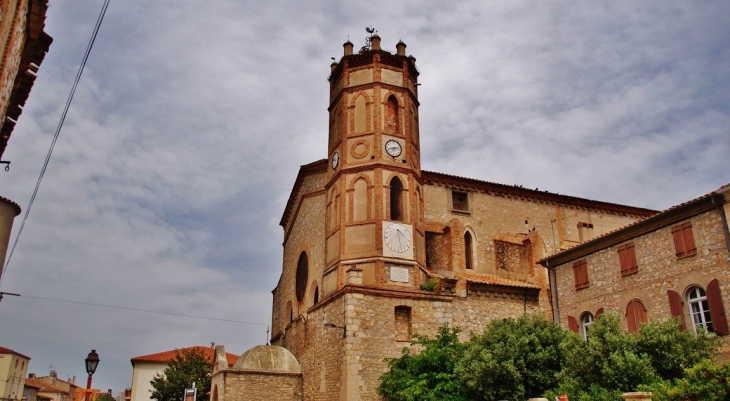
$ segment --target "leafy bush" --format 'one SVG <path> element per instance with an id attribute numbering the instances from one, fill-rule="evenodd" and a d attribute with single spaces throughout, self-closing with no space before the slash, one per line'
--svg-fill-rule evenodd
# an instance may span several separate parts
<path id="1" fill-rule="evenodd" d="M 726 365 L 721 367 L 708 358 L 691 367 L 684 370 L 684 378 L 668 381 L 664 381 L 656 383 L 650 386 L 642 386 L 642 391 L 653 391 L 653 400 L 658 401 L 682 401 L 686 400 L 695 401 L 703 401 L 730 400 L 730 365 Z"/>
<path id="2" fill-rule="evenodd" d="M 468 391 L 469 399 L 478 400 L 493 400 L 497 399 L 520 400 L 539 396 L 558 385 L 557 374 L 562 370 L 565 359 L 565 353 L 561 344 L 568 340 L 570 335 L 567 331 L 547 320 L 540 315 L 524 315 L 518 319 L 494 320 L 488 324 L 483 333 L 479 335 L 472 335 L 471 340 L 465 344 L 463 357 L 457 364 L 455 372 Z"/>
<path id="3" fill-rule="evenodd" d="M 385 359 L 390 370 L 381 376 L 381 384 L 378 390 L 379 394 L 388 397 L 392 401 L 435 401 L 439 400 L 450 401 L 464 401 L 469 399 L 464 397 L 463 390 L 454 373 L 455 363 L 463 356 L 463 346 L 458 339 L 459 328 L 451 329 L 443 325 L 433 340 L 426 336 L 414 335 L 414 345 L 423 349 L 419 354 L 413 354 L 409 348 L 403 348 L 401 358 Z"/>

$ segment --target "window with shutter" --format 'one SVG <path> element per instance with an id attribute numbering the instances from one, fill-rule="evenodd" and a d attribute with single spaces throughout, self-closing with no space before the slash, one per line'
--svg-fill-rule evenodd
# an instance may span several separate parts
<path id="1" fill-rule="evenodd" d="M 634 248 L 634 244 L 632 243 L 625 244 L 618 247 L 618 251 L 619 255 L 621 271 L 622 276 L 630 275 L 638 272 L 638 264 L 636 260 L 635 252 Z"/>
<path id="2" fill-rule="evenodd" d="M 675 251 L 677 259 L 696 255 L 696 248 L 693 236 L 691 222 L 687 222 L 676 226 L 671 230 L 675 247 Z"/>
<path id="3" fill-rule="evenodd" d="M 593 322 L 594 318 L 592 314 L 589 312 L 585 312 L 581 315 L 580 322 L 580 334 L 582 335 L 583 339 L 587 341 L 588 339 L 589 327 Z"/>
<path id="4" fill-rule="evenodd" d="M 573 266 L 575 285 L 575 289 L 578 290 L 586 288 L 590 285 L 589 284 L 587 269 L 587 264 L 585 259 L 579 260 L 581 261 L 574 262 Z"/>
<path id="5" fill-rule="evenodd" d="M 463 212 L 469 212 L 468 193 L 464 192 L 452 191 L 452 210 Z"/>
<path id="6" fill-rule="evenodd" d="M 690 288 L 687 294 L 687 301 L 693 326 L 695 332 L 702 330 L 709 332 L 714 332 L 713 317 L 710 311 L 711 307 L 706 293 L 703 287 L 695 286 Z"/>
<path id="7" fill-rule="evenodd" d="M 626 314 L 627 326 L 629 332 L 633 333 L 638 332 L 641 323 L 647 323 L 647 311 L 642 302 L 638 299 L 632 299 L 627 306 Z"/>

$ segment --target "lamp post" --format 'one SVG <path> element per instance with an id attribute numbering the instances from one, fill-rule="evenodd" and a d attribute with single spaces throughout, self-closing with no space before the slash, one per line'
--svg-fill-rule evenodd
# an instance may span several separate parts
<path id="1" fill-rule="evenodd" d="M 90 391 L 92 379 L 92 375 L 94 374 L 100 360 L 98 355 L 95 350 L 92 349 L 91 354 L 90 352 L 85 360 L 86 370 L 88 374 L 87 385 L 86 389 L 87 389 L 85 396 L 85 401 L 89 401 Z"/>

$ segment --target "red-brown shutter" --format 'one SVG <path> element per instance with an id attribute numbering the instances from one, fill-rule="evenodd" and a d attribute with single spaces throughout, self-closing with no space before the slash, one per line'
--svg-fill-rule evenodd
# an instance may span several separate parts
<path id="1" fill-rule="evenodd" d="M 575 286 L 576 290 L 588 287 L 587 263 L 585 259 L 573 263 Z"/>
<path id="2" fill-rule="evenodd" d="M 672 290 L 668 290 L 667 293 L 671 313 L 674 318 L 679 318 L 680 322 L 679 331 L 686 331 L 686 326 L 681 296 L 676 292 Z"/>
<path id="3" fill-rule="evenodd" d="M 618 247 L 618 250 L 620 261 L 621 274 L 625 276 L 628 266 L 628 262 L 626 256 L 626 245 L 622 245 Z"/>
<path id="4" fill-rule="evenodd" d="M 636 319 L 634 311 L 634 306 L 633 308 L 634 301 L 632 301 L 628 304 L 626 314 L 627 328 L 630 333 L 633 333 L 637 331 Z"/>
<path id="5" fill-rule="evenodd" d="M 572 316 L 568 316 L 568 323 L 569 329 L 575 333 L 578 333 L 578 324 L 576 318 Z"/>
<path id="6" fill-rule="evenodd" d="M 626 315 L 628 331 L 632 333 L 637 332 L 641 323 L 647 323 L 647 313 L 645 308 L 639 299 L 635 299 L 630 301 L 627 307 L 627 311 Z"/>
<path id="7" fill-rule="evenodd" d="M 716 334 L 721 335 L 726 335 L 730 333 L 728 329 L 728 324 L 720 291 L 718 279 L 713 279 L 708 285 L 706 291 L 713 327 Z"/>
<path id="8" fill-rule="evenodd" d="M 595 318 L 597 318 L 604 313 L 604 308 L 602 307 L 598 309 L 595 314 Z"/>
<path id="9" fill-rule="evenodd" d="M 628 260 L 628 269 L 629 269 L 628 273 L 634 273 L 638 271 L 638 264 L 636 258 L 635 252 L 635 248 L 633 243 L 629 243 L 626 247 L 627 247 L 626 251 Z"/>
<path id="10" fill-rule="evenodd" d="M 672 228 L 672 232 L 675 248 L 676 257 L 679 258 L 685 256 L 685 250 L 682 231 L 682 226 L 676 226 Z"/>
<path id="11" fill-rule="evenodd" d="M 696 248 L 693 236 L 692 228 L 691 223 L 688 222 L 681 225 L 686 255 L 687 256 L 691 256 L 696 254 Z"/>

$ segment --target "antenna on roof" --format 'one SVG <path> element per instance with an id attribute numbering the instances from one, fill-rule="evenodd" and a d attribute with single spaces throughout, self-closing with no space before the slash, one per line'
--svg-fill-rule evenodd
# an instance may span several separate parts
<path id="1" fill-rule="evenodd" d="M 269 326 L 267 326 L 266 337 L 266 345 L 269 345 L 269 330 L 270 330 Z"/>

